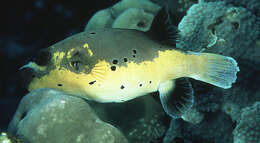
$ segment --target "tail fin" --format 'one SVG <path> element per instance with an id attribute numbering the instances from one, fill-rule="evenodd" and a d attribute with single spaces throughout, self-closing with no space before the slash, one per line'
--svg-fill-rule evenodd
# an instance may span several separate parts
<path id="1" fill-rule="evenodd" d="M 201 66 L 201 67 L 195 69 L 197 69 L 201 71 L 197 71 L 196 74 L 192 75 L 191 77 L 195 79 L 203 81 L 214 85 L 225 89 L 230 88 L 235 81 L 236 81 L 237 77 L 236 75 L 239 70 L 239 66 L 238 68 L 237 63 L 232 57 L 228 57 L 220 55 L 208 53 L 202 53 L 199 55 L 197 54 L 200 59 L 198 61 L 203 64 L 197 64 Z"/>

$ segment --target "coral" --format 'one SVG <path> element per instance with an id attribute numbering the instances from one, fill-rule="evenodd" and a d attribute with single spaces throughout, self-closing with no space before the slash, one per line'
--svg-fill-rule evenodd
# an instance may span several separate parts
<path id="1" fill-rule="evenodd" d="M 193 124 L 197 124 L 201 122 L 204 118 L 204 114 L 199 111 L 195 108 L 193 108 L 189 109 L 189 110 L 185 112 L 185 114 L 180 117 L 183 119 L 183 120 Z"/>
<path id="2" fill-rule="evenodd" d="M 194 5 L 187 11 L 187 15 L 181 21 L 178 26 L 181 36 L 179 44 L 176 47 L 187 50 L 198 51 L 205 50 L 206 52 L 210 52 L 222 54 L 234 57 L 234 58 L 246 60 L 256 63 L 260 63 L 257 59 L 257 53 L 255 53 L 256 46 L 256 42 L 257 38 L 260 33 L 260 23 L 257 17 L 252 13 L 248 10 L 242 7 L 235 7 L 231 5 L 227 5 L 223 2 L 210 2 L 208 3 L 202 2 Z"/>
<path id="3" fill-rule="evenodd" d="M 148 0 L 122 0 L 111 7 L 100 11 L 95 14 L 94 15 L 89 21 L 85 28 L 85 31 L 88 31 L 92 29 L 101 28 L 120 28 L 135 29 L 143 31 L 147 31 L 149 29 L 155 14 L 160 10 L 160 6 L 157 5 Z"/>
<path id="4" fill-rule="evenodd" d="M 163 143 L 175 143 L 173 142 L 172 142 L 175 138 L 180 137 L 182 136 L 180 132 L 181 132 L 182 121 L 179 119 L 172 119 L 168 130 L 163 140 Z"/>
<path id="5" fill-rule="evenodd" d="M 112 8 L 114 11 L 114 15 L 119 15 L 125 10 L 129 8 L 137 8 L 142 9 L 147 12 L 150 13 L 154 14 L 158 12 L 160 10 L 160 6 L 157 6 L 159 5 L 153 3 L 149 0 L 121 0 L 121 1 L 114 5 Z"/>
<path id="6" fill-rule="evenodd" d="M 237 124 L 237 125 L 233 132 L 234 138 L 234 143 L 259 143 L 260 141 L 260 102 L 256 102 L 255 104 L 249 107 L 243 108 L 242 111 L 241 118 Z"/>
<path id="7" fill-rule="evenodd" d="M 97 114 L 99 118 L 108 123 L 110 123 L 121 129 L 124 134 L 130 143 L 145 143 L 157 140 L 157 139 L 162 138 L 168 127 L 168 123 L 165 119 L 167 116 L 164 112 L 160 104 L 155 101 L 151 95 L 146 95 L 126 102 L 120 103 L 106 103 L 88 102 L 92 108 Z M 159 95 L 154 95 L 157 96 Z"/>
<path id="8" fill-rule="evenodd" d="M 116 20 L 114 22 L 112 26 L 114 28 L 121 28 L 130 29 L 134 29 L 142 31 L 148 31 L 150 27 L 154 17 L 154 15 L 150 13 L 145 12 L 143 9 L 134 8 L 130 8 L 126 10 L 122 13 L 122 14 L 118 16 Z"/>
<path id="9" fill-rule="evenodd" d="M 192 0 L 166 0 L 166 3 L 163 5 L 167 5 L 169 8 L 169 12 L 173 19 L 172 18 L 172 22 L 176 25 L 178 25 L 180 21 L 183 17 L 184 15 L 185 17 L 186 12 L 192 5 L 196 3 L 196 1 Z"/>
<path id="10" fill-rule="evenodd" d="M 239 118 L 240 114 L 239 110 L 259 100 L 260 101 L 259 92 L 260 77 L 254 75 L 259 72 L 260 59 L 259 61 L 259 48 L 258 43 L 260 32 L 260 25 L 259 18 L 249 9 L 230 4 L 223 1 L 206 2 L 200 1 L 199 3 L 194 5 L 187 11 L 187 15 L 183 18 L 178 27 L 180 31 L 180 41 L 177 46 L 178 48 L 186 50 L 208 52 L 222 54 L 222 55 L 234 57 L 237 61 L 240 68 L 237 81 L 232 87 L 232 89 L 224 90 L 210 86 L 198 86 L 194 88 L 195 90 L 203 88 L 209 90 L 200 93 L 196 92 L 195 105 L 194 107 L 199 111 L 208 113 L 209 112 L 217 112 L 221 110 L 231 117 L 233 123 Z M 195 81 L 192 85 L 196 85 L 199 82 Z M 250 88 L 247 86 L 250 85 Z"/>
<path id="11" fill-rule="evenodd" d="M 259 17 L 260 15 L 260 8 L 259 10 L 260 5 L 260 1 L 258 0 L 199 0 L 202 2 L 208 2 L 219 1 L 223 1 L 228 4 L 231 4 L 238 7 L 243 7 L 249 10 L 253 13 Z"/>
<path id="12" fill-rule="evenodd" d="M 172 121 L 170 126 L 167 132 L 163 143 L 167 143 L 178 142 L 178 141 L 186 143 L 196 143 L 194 142 L 205 143 L 209 142 L 212 143 L 232 143 L 232 122 L 230 118 L 225 114 L 221 112 L 214 112 L 216 113 L 211 113 L 205 114 L 204 120 L 197 124 L 191 124 L 188 122 L 178 120 L 174 121 Z"/>
<path id="13" fill-rule="evenodd" d="M 23 142 L 33 142 L 42 143 L 57 142 L 70 143 L 75 142 L 79 143 L 83 142 L 94 143 L 115 143 L 119 142 L 122 143 L 126 143 L 127 141 L 121 132 L 116 128 L 111 125 L 100 120 L 87 103 L 83 99 L 67 95 L 59 91 L 52 89 L 38 89 L 33 91 L 28 94 L 22 99 L 18 108 L 13 118 L 8 127 L 8 132 L 15 137 L 19 138 Z"/>
<path id="14" fill-rule="evenodd" d="M 228 102 L 224 102 L 222 106 L 222 111 L 229 115 L 230 115 L 231 118 L 233 122 L 237 121 L 239 118 L 241 113 L 241 109 L 240 108 L 237 104 L 230 102 L 226 101 Z"/>
<path id="15" fill-rule="evenodd" d="M 113 18 L 111 14 L 111 9 L 103 9 L 105 10 L 101 10 L 95 13 L 88 22 L 86 26 L 84 31 L 88 31 L 92 29 L 106 28 L 111 26 L 113 22 Z"/>
<path id="16" fill-rule="evenodd" d="M 224 143 L 232 143 L 232 132 L 233 128 L 231 119 L 227 115 L 220 112 L 216 112 L 212 113 L 209 113 L 205 115 L 204 119 L 201 123 L 197 124 L 192 124 L 184 123 L 182 126 L 182 136 L 183 138 L 191 141 L 204 142 Z"/>

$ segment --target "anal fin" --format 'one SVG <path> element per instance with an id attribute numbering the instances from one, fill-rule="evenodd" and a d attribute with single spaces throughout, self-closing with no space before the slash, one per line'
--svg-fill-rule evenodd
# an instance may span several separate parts
<path id="1" fill-rule="evenodd" d="M 159 87 L 160 100 L 164 110 L 167 114 L 173 118 L 180 118 L 186 111 L 192 107 L 194 101 L 193 90 L 191 84 L 187 78 L 181 78 L 174 80 L 170 80 L 160 84 Z"/>

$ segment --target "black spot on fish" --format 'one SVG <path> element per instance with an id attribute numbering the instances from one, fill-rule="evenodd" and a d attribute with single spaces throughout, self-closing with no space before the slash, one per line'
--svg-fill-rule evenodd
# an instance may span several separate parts
<path id="1" fill-rule="evenodd" d="M 57 86 L 64 86 L 61 84 L 57 84 Z"/>
<path id="2" fill-rule="evenodd" d="M 124 62 L 127 62 L 127 58 L 124 58 Z"/>
<path id="3" fill-rule="evenodd" d="M 153 81 L 149 81 L 150 85 L 152 82 Z"/>
<path id="4" fill-rule="evenodd" d="M 124 89 L 124 86 L 122 84 L 120 88 L 123 89 Z"/>
<path id="5" fill-rule="evenodd" d="M 112 62 L 113 64 L 117 64 L 118 62 L 118 60 L 113 60 Z"/>
<path id="6" fill-rule="evenodd" d="M 142 85 L 143 84 L 139 84 L 140 88 Z"/>
<path id="7" fill-rule="evenodd" d="M 114 71 L 116 70 L 116 66 L 111 66 L 111 70 Z"/>
<path id="8" fill-rule="evenodd" d="M 92 81 L 88 83 L 91 85 L 93 84 L 97 81 Z"/>
<path id="9" fill-rule="evenodd" d="M 95 32 L 91 32 L 90 34 L 97 34 Z"/>
<path id="10" fill-rule="evenodd" d="M 133 50 L 133 53 L 136 54 L 138 52 L 135 50 Z"/>
<path id="11" fill-rule="evenodd" d="M 135 55 L 132 56 L 135 58 Z"/>

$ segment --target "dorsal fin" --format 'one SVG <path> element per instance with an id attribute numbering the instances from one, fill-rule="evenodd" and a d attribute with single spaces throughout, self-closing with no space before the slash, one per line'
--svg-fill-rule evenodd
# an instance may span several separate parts
<path id="1" fill-rule="evenodd" d="M 154 18 L 154 19 L 151 26 L 149 31 L 147 31 L 147 33 L 152 39 L 163 43 L 170 44 L 175 46 L 178 36 L 178 28 L 172 24 L 170 17 L 168 13 L 167 7 L 163 6 L 161 9 Z"/>

